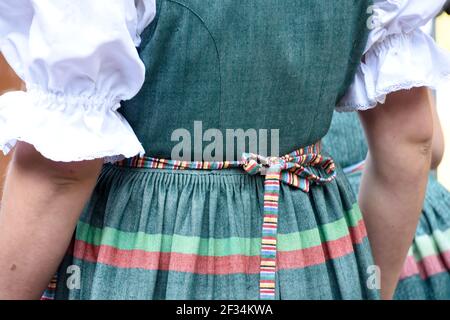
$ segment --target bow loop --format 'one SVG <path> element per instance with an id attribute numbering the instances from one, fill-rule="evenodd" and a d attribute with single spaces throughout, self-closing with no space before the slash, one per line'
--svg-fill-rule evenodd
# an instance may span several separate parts
<path id="1" fill-rule="evenodd" d="M 255 175 L 257 174 L 266 175 L 268 170 L 275 171 L 280 171 L 285 169 L 286 163 L 283 158 L 275 157 L 267 157 L 256 154 L 250 153 L 243 153 L 241 160 L 243 169 L 250 175 Z"/>

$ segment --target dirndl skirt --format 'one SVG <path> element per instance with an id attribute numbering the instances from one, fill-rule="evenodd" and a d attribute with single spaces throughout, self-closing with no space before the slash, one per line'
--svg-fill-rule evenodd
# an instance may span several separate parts
<path id="1" fill-rule="evenodd" d="M 263 216 L 264 177 L 257 175 L 251 176 L 239 168 L 207 171 L 190 170 L 176 171 L 165 169 L 126 168 L 113 165 L 105 165 L 92 196 L 79 221 L 72 244 L 58 271 L 56 282 L 50 292 L 46 292 L 46 298 L 65 299 L 251 299 L 259 299 L 259 270 Z M 378 299 L 380 290 L 370 285 L 373 261 L 363 220 L 350 185 L 342 171 L 338 170 L 337 179 L 325 185 L 312 185 L 308 193 L 284 184 L 280 188 L 276 283 L 275 299 Z"/>
<path id="2" fill-rule="evenodd" d="M 450 193 L 445 188 L 430 174 L 424 204 L 414 240 L 411 246 L 401 274 L 394 298 L 398 300 L 446 300 L 450 299 Z M 355 192 L 358 192 L 361 176 L 361 172 L 356 172 L 348 176 L 350 182 Z"/>

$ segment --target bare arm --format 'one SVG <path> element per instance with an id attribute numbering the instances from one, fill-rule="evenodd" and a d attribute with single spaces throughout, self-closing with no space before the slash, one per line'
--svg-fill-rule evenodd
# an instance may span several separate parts
<path id="1" fill-rule="evenodd" d="M 18 143 L 7 175 L 2 204 L 0 211 L 0 299 L 38 299 L 56 270 L 69 244 L 78 218 L 95 185 L 103 160 L 66 163 L 53 162 L 40 155 L 32 146 L 25 143 Z"/>
<path id="2" fill-rule="evenodd" d="M 431 90 L 429 90 L 430 104 L 432 105 L 433 119 L 433 126 L 434 130 L 433 131 L 432 152 L 431 169 L 437 169 L 442 160 L 444 153 L 445 149 L 445 145 L 444 136 L 437 110 L 435 99 Z"/>
<path id="3" fill-rule="evenodd" d="M 385 104 L 369 111 L 360 112 L 360 117 L 364 126 L 370 150 L 362 179 L 359 197 L 359 202 L 364 215 L 373 252 L 375 262 L 381 269 L 381 293 L 383 299 L 390 299 L 393 294 L 406 256 L 414 235 L 422 207 L 431 159 L 431 145 L 433 133 L 433 118 L 427 88 L 417 88 L 407 91 L 401 91 L 390 95 Z"/>
<path id="4" fill-rule="evenodd" d="M 2 54 L 0 52 L 0 95 L 1 95 L 6 92 L 14 90 L 22 90 L 24 89 L 24 85 L 22 81 L 15 73 L 7 63 L 4 58 Z"/>
<path id="5" fill-rule="evenodd" d="M 6 174 L 7 167 L 10 160 L 10 156 L 6 157 L 0 154 L 0 207 L 1 205 L 1 200 L 3 192 L 3 187 L 4 181 Z"/>

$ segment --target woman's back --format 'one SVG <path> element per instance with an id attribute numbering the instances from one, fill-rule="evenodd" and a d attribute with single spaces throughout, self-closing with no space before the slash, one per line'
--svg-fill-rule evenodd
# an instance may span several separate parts
<path id="1" fill-rule="evenodd" d="M 239 160 L 243 152 L 226 140 L 227 129 L 248 131 L 248 139 L 268 140 L 267 154 L 282 155 L 316 142 L 327 132 L 332 112 L 352 81 L 366 42 L 368 16 L 366 12 L 370 1 L 298 1 L 294 0 L 278 1 L 189 0 L 169 1 L 157 1 L 157 16 L 144 33 L 139 52 L 146 67 L 146 80 L 140 93 L 130 101 L 124 102 L 121 111 L 139 137 L 150 157 L 171 158 L 174 145 L 172 135 L 180 129 L 188 129 L 193 143 L 195 134 L 202 136 L 207 129 L 217 129 L 222 135 L 224 143 L 220 156 L 214 160 Z M 191 159 L 202 160 L 202 154 L 192 148 Z M 265 154 L 264 147 L 250 150 L 247 142 L 246 151 Z M 257 141 L 252 141 L 252 148 L 258 145 Z M 194 121 L 202 121 L 194 127 Z M 267 135 L 259 130 L 268 130 Z"/>

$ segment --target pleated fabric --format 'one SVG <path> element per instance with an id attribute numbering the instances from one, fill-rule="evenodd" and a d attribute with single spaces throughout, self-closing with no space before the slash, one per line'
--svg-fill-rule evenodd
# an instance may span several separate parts
<path id="1" fill-rule="evenodd" d="M 51 294 L 57 299 L 259 299 L 259 271 L 263 209 L 264 177 L 250 175 L 239 169 L 206 171 L 129 168 L 107 165 L 102 172 L 92 198 L 81 217 L 71 248 L 59 270 L 57 282 Z M 276 290 L 276 299 L 378 299 L 378 291 L 368 285 L 370 267 L 373 263 L 363 221 L 350 186 L 340 170 L 336 180 L 324 186 L 311 186 L 309 194 L 283 184 L 280 190 Z M 73 281 L 74 269 L 79 276 L 79 283 Z"/>

